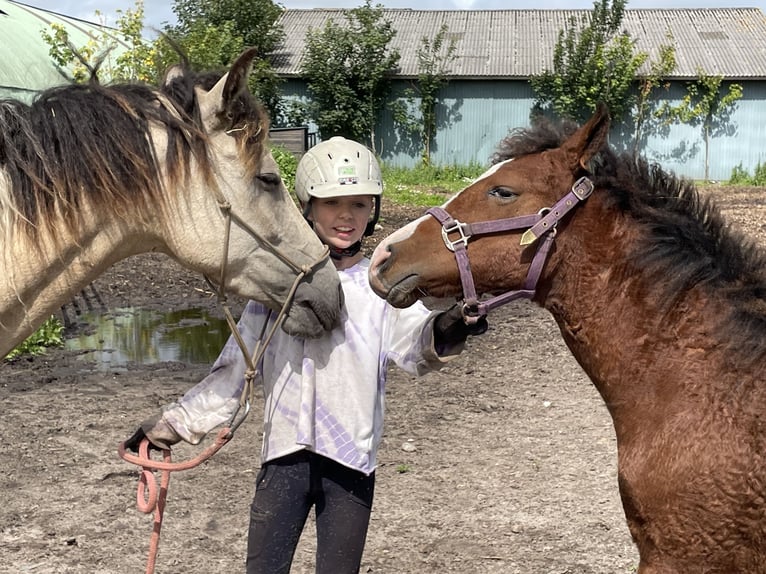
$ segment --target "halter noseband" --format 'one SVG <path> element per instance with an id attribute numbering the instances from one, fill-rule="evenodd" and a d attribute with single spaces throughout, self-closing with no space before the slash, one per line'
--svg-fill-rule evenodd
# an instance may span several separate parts
<path id="1" fill-rule="evenodd" d="M 455 254 L 463 291 L 463 316 L 466 323 L 474 323 L 491 310 L 516 299 L 525 298 L 531 299 L 535 293 L 535 289 L 556 234 L 556 227 L 559 221 L 572 209 L 590 196 L 594 188 L 593 182 L 588 177 L 581 177 L 573 185 L 570 191 L 551 208 L 543 208 L 537 214 L 473 223 L 464 223 L 453 218 L 443 207 L 432 207 L 427 212 L 442 224 L 442 238 L 447 248 Z M 531 263 L 522 289 L 512 290 L 484 301 L 479 301 L 476 291 L 467 251 L 468 241 L 474 236 L 484 235 L 526 228 L 519 243 L 523 246 L 542 238 Z M 458 237 L 453 240 L 449 236 L 456 233 Z"/>

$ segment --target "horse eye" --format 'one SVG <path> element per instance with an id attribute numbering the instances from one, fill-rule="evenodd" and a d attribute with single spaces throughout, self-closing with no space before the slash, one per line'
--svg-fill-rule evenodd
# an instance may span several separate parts
<path id="1" fill-rule="evenodd" d="M 502 187 L 497 187 L 492 189 L 487 193 L 490 195 L 502 199 L 513 199 L 517 197 L 517 194 L 510 189 Z"/>
<path id="2" fill-rule="evenodd" d="M 276 173 L 270 172 L 265 173 L 259 173 L 256 177 L 258 180 L 267 186 L 273 187 L 277 187 L 281 184 L 281 180 L 280 176 Z"/>

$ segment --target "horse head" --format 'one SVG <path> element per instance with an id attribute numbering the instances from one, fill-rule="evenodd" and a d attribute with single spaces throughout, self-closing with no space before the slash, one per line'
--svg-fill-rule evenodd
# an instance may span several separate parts
<path id="1" fill-rule="evenodd" d="M 313 337 L 338 323 L 341 294 L 337 272 L 325 254 L 326 250 L 297 209 L 282 181 L 278 167 L 268 147 L 268 117 L 248 91 L 247 80 L 255 50 L 249 49 L 239 56 L 228 71 L 210 87 L 201 77 L 194 87 L 199 124 L 205 133 L 208 170 L 202 169 L 201 176 L 190 178 L 169 178 L 171 185 L 185 186 L 186 199 L 170 214 L 166 244 L 173 256 L 192 265 L 218 284 L 219 288 L 260 302 L 277 311 L 285 304 L 297 273 L 304 272 L 306 277 L 297 287 L 283 327 L 289 333 Z M 163 84 L 170 96 L 178 90 L 175 83 L 184 81 L 184 74 L 171 68 Z"/>
<path id="2" fill-rule="evenodd" d="M 592 189 L 584 178 L 589 162 L 605 143 L 609 126 L 608 111 L 601 105 L 592 118 L 562 143 L 556 142 L 531 154 L 518 149 L 507 159 L 501 160 L 443 205 L 396 231 L 380 242 L 373 254 L 370 269 L 370 283 L 376 293 L 398 307 L 409 306 L 422 296 L 448 297 L 462 295 L 475 308 L 466 310 L 469 315 L 476 311 L 477 295 L 504 293 L 532 298 L 540 287 L 545 285 L 545 278 L 537 285 L 544 268 L 548 273 L 560 254 L 545 241 L 567 224 L 566 214 L 579 200 L 576 194 L 589 194 Z"/>
<path id="3" fill-rule="evenodd" d="M 31 104 L 13 100 L 0 100 L 0 209 L 5 223 L 0 229 L 0 356 L 14 347 L 63 304 L 115 262 L 143 252 L 161 251 L 217 284 L 221 298 L 226 291 L 261 302 L 274 310 L 285 309 L 284 330 L 295 335 L 315 336 L 335 325 L 340 317 L 341 295 L 339 278 L 322 245 L 289 196 L 268 145 L 269 120 L 265 110 L 248 91 L 247 81 L 255 51 L 246 49 L 226 72 L 194 73 L 181 65 L 171 69 L 160 87 L 131 83 L 102 84 L 95 82 L 57 86 L 39 93 Z"/>

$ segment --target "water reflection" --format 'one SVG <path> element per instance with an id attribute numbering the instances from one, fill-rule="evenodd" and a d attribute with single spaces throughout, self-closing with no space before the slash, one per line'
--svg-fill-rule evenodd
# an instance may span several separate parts
<path id="1" fill-rule="evenodd" d="M 205 310 L 193 309 L 165 313 L 133 308 L 120 308 L 107 313 L 84 313 L 78 320 L 89 325 L 88 334 L 76 335 L 67 338 L 65 344 L 67 349 L 84 351 L 82 360 L 94 363 L 102 370 L 108 370 L 131 363 L 148 364 L 169 361 L 178 361 L 188 363 L 212 363 L 215 359 L 229 336 L 229 329 L 226 320 L 209 316 Z"/>

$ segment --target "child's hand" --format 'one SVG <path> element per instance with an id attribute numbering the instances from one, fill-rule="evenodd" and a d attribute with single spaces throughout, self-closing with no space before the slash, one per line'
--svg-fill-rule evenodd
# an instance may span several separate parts
<path id="1" fill-rule="evenodd" d="M 480 316 L 476 322 L 468 324 L 464 321 L 461 304 L 457 303 L 450 308 L 437 316 L 434 322 L 434 340 L 437 346 L 451 346 L 465 341 L 469 335 L 473 336 L 482 334 L 486 332 L 488 328 L 488 323 L 485 316 Z"/>
<path id="2" fill-rule="evenodd" d="M 174 444 L 180 441 L 181 437 L 176 433 L 172 427 L 163 420 L 162 414 L 158 414 L 143 421 L 135 433 L 124 442 L 125 448 L 134 452 L 138 452 L 139 445 L 144 438 L 148 439 L 150 443 L 150 448 L 158 450 L 169 449 Z"/>

